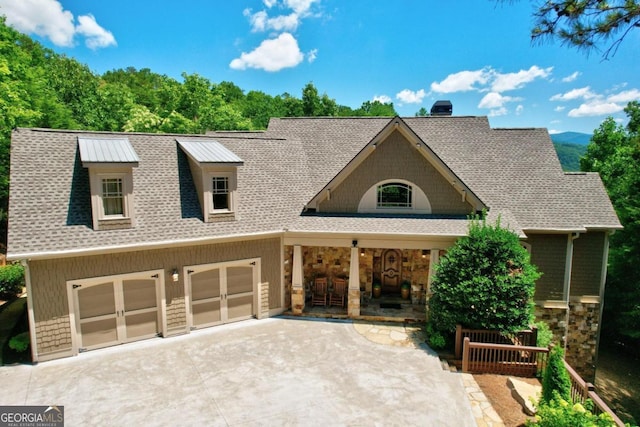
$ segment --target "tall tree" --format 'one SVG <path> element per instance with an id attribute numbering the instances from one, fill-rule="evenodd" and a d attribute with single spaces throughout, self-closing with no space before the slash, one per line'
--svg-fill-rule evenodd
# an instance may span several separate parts
<path id="1" fill-rule="evenodd" d="M 304 116 L 310 117 L 317 116 L 321 115 L 321 100 L 318 91 L 311 81 L 303 88 L 302 95 L 302 109 Z"/>
<path id="2" fill-rule="evenodd" d="M 531 32 L 532 40 L 558 39 L 564 44 L 589 52 L 593 50 L 603 51 L 602 56 L 605 60 L 614 55 L 626 36 L 640 27 L 640 2 L 635 0 L 546 0 L 537 5 L 534 15 L 535 24 Z"/>
<path id="3" fill-rule="evenodd" d="M 624 109 L 630 119 L 626 128 L 617 124 L 611 117 L 605 120 L 595 132 L 585 154 L 581 161 L 581 170 L 598 172 L 601 177 L 624 229 L 617 232 L 611 237 L 609 271 L 605 301 L 603 326 L 608 331 L 607 336 L 640 343 L 640 119 L 640 103 L 633 101 Z"/>

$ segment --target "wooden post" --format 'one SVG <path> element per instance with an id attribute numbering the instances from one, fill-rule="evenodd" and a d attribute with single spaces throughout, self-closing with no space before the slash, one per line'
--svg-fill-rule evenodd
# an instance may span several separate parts
<path id="1" fill-rule="evenodd" d="M 464 372 L 468 372 L 469 370 L 469 348 L 470 340 L 467 336 L 464 340 L 464 343 L 462 353 L 462 371 Z"/>
<path id="2" fill-rule="evenodd" d="M 456 324 L 455 346 L 455 350 L 454 354 L 456 359 L 459 360 L 461 356 L 462 346 L 462 325 L 458 324 L 457 326 Z"/>

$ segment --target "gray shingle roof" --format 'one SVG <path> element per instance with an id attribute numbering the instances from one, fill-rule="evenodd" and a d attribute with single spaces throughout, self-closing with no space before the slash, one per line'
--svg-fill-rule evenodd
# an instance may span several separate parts
<path id="1" fill-rule="evenodd" d="M 181 135 L 16 129 L 12 139 L 8 250 L 11 258 L 115 247 L 162 246 L 177 241 L 184 242 L 254 234 L 279 233 L 283 230 L 316 232 L 444 235 L 455 236 L 466 233 L 467 221 L 463 219 L 429 218 L 389 218 L 358 216 L 323 216 L 301 215 L 304 205 L 389 123 L 390 118 L 292 118 L 272 119 L 268 130 L 262 133 L 213 133 L 206 135 Z M 491 129 L 486 117 L 453 117 L 404 118 L 415 132 L 490 208 L 490 219 L 499 216 L 515 231 L 549 229 L 620 228 L 619 222 L 598 176 L 594 174 L 568 175 L 563 173 L 547 132 L 542 129 Z M 101 139 L 128 139 L 139 158 L 138 167 L 133 169 L 136 227 L 124 230 L 94 231 L 92 225 L 88 171 L 83 167 L 78 148 L 78 138 Z M 199 143 L 213 139 L 245 163 L 238 170 L 238 210 L 235 221 L 205 224 L 185 152 L 178 146 L 178 140 Z"/>

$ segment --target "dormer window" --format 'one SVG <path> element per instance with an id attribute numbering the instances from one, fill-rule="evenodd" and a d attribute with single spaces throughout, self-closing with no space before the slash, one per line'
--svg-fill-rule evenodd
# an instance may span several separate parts
<path id="1" fill-rule="evenodd" d="M 377 189 L 377 208 L 412 208 L 412 189 L 411 185 L 396 182 L 379 185 Z"/>
<path id="2" fill-rule="evenodd" d="M 212 211 L 229 211 L 231 206 L 230 200 L 229 181 L 229 177 L 225 176 L 214 176 L 212 179 Z"/>
<path id="3" fill-rule="evenodd" d="M 243 160 L 217 141 L 208 139 L 200 139 L 196 140 L 178 140 L 177 142 L 189 159 L 189 164 L 203 212 L 204 222 L 212 222 L 231 221 L 237 219 L 237 214 L 239 199 L 237 192 L 237 167 L 243 165 Z"/>
<path id="4" fill-rule="evenodd" d="M 89 169 L 93 226 L 95 230 L 125 229 L 133 227 L 135 223 L 133 193 L 133 168 L 138 166 L 139 159 L 127 138 L 90 138 L 80 137 L 78 140 L 81 160 L 84 167 Z"/>

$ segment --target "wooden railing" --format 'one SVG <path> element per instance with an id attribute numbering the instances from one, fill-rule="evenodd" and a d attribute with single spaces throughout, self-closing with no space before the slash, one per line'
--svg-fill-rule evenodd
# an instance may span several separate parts
<path id="1" fill-rule="evenodd" d="M 588 398 L 594 403 L 593 414 L 608 413 L 612 418 L 617 426 L 624 427 L 625 425 L 619 418 L 598 395 L 595 391 L 595 386 L 592 384 L 584 381 L 576 371 L 565 361 L 565 366 L 569 374 L 571 381 L 571 397 L 574 403 L 584 403 Z"/>
<path id="2" fill-rule="evenodd" d="M 471 342 L 478 343 L 507 344 L 511 345 L 536 346 L 537 338 L 537 328 L 519 331 L 511 336 L 504 335 L 497 331 L 483 330 L 464 329 L 461 325 L 457 325 L 456 329 L 455 346 L 455 358 L 459 360 L 462 356 L 462 351 L 464 338 L 469 338 Z"/>
<path id="3" fill-rule="evenodd" d="M 545 348 L 507 344 L 496 344 L 472 342 L 469 337 L 464 337 L 462 349 L 462 372 L 487 373 L 532 377 L 542 373 L 546 367 L 549 349 Z M 608 413 L 613 419 L 617 426 L 624 427 L 625 425 L 620 419 L 596 393 L 593 384 L 585 382 L 575 370 L 564 361 L 571 380 L 571 398 L 574 403 L 584 403 L 588 398 L 594 403 L 593 414 Z"/>
<path id="4" fill-rule="evenodd" d="M 549 349 L 530 346 L 517 346 L 510 344 L 495 344 L 471 342 L 468 336 L 463 341 L 462 362 L 462 372 L 491 373 L 529 377 L 533 377 L 545 370 Z"/>

